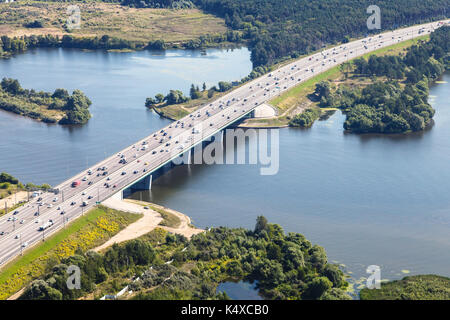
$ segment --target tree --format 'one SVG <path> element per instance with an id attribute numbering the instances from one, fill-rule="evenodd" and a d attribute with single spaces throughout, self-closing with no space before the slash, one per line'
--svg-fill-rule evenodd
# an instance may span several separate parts
<path id="1" fill-rule="evenodd" d="M 257 218 L 255 227 L 254 232 L 257 234 L 264 230 L 267 230 L 268 223 L 267 219 L 263 216 L 258 216 Z"/>
<path id="2" fill-rule="evenodd" d="M 155 100 L 156 98 L 157 103 L 161 103 L 164 99 L 165 98 L 163 94 L 159 93 L 155 95 Z"/>
<path id="3" fill-rule="evenodd" d="M 184 96 L 184 94 L 179 90 L 170 90 L 169 94 L 165 97 L 165 101 L 166 100 L 168 104 L 177 104 L 182 103 L 188 101 L 188 98 Z"/>
<path id="4" fill-rule="evenodd" d="M 46 281 L 42 280 L 36 280 L 31 283 L 29 288 L 23 294 L 20 299 L 31 300 L 61 300 L 62 296 L 61 292 L 49 286 Z"/>
<path id="5" fill-rule="evenodd" d="M 52 95 L 52 98 L 57 98 L 65 100 L 68 100 L 70 96 L 70 95 L 66 89 L 64 89 L 58 88 L 60 89 L 56 89 Z"/>
<path id="6" fill-rule="evenodd" d="M 219 90 L 220 92 L 224 92 L 230 90 L 232 87 L 231 83 L 227 82 L 221 81 L 217 84 L 219 85 Z"/>
<path id="7" fill-rule="evenodd" d="M 320 82 L 316 84 L 316 87 L 314 93 L 317 99 L 319 100 L 323 99 L 321 98 L 329 99 L 331 92 L 331 85 L 329 81 L 320 81 Z"/>
<path id="8" fill-rule="evenodd" d="M 201 97 L 201 94 L 197 86 L 197 89 L 192 83 L 190 90 L 190 95 L 191 99 L 197 99 Z"/>
<path id="9" fill-rule="evenodd" d="M 316 300 L 320 298 L 324 293 L 332 287 L 332 283 L 328 278 L 324 277 L 317 277 L 319 278 L 315 278 L 310 282 L 308 283 L 307 288 L 304 293 L 303 296 L 305 299 Z"/>
<path id="10" fill-rule="evenodd" d="M 148 109 L 149 108 L 157 103 L 156 100 L 150 97 L 148 98 L 146 98 L 145 105 Z"/>
<path id="11" fill-rule="evenodd" d="M 72 94 L 68 100 L 66 107 L 67 112 L 65 117 L 59 121 L 62 124 L 84 124 L 89 120 L 91 116 L 88 109 L 92 102 L 86 97 L 82 91 L 78 90 L 74 90 Z"/>
<path id="12" fill-rule="evenodd" d="M 15 79 L 7 78 L 3 78 L 1 84 L 2 89 L 12 94 L 17 94 L 23 91 L 22 87 L 20 85 L 19 81 Z"/>
<path id="13" fill-rule="evenodd" d="M 351 70 L 352 68 L 352 64 L 349 62 L 345 62 L 339 65 L 339 70 L 344 73 L 345 77 L 346 80 L 348 78 L 348 74 Z"/>

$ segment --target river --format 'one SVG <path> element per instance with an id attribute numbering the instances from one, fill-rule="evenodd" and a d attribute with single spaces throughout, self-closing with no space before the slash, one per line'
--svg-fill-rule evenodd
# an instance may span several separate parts
<path id="1" fill-rule="evenodd" d="M 280 130 L 280 170 L 276 176 L 260 176 L 258 166 L 240 165 L 195 165 L 177 167 L 155 181 L 151 192 L 136 192 L 132 197 L 153 201 L 189 215 L 198 227 L 223 226 L 253 228 L 257 215 L 264 215 L 271 222 L 280 224 L 285 230 L 302 233 L 313 242 L 324 246 L 331 262 L 340 263 L 359 285 L 367 267 L 373 264 L 380 266 L 382 279 L 397 279 L 409 274 L 433 273 L 450 276 L 450 165 L 450 74 L 443 76 L 445 83 L 434 85 L 430 91 L 430 101 L 436 110 L 435 125 L 426 132 L 404 136 L 386 136 L 345 134 L 342 129 L 344 116 L 338 111 L 329 120 L 316 122 L 312 128 L 306 130 L 290 128 Z M 55 184 L 169 123 L 143 107 L 145 97 L 179 88 L 187 93 L 191 83 L 212 85 L 221 80 L 237 80 L 251 71 L 248 49 L 243 48 L 229 51 L 211 49 L 205 52 L 168 50 L 165 54 L 156 52 L 111 53 L 56 49 L 31 51 L 8 60 L 0 60 L 0 75 L 19 79 L 23 87 L 52 91 L 56 88 L 81 89 L 91 98 L 93 118 L 84 127 L 68 127 L 45 124 L 0 111 L 0 171 L 6 171 L 26 182 Z"/>

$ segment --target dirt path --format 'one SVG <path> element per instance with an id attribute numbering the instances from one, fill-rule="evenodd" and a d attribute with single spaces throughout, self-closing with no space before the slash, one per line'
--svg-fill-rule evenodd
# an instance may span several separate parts
<path id="1" fill-rule="evenodd" d="M 1 200 L 0 201 L 0 209 L 4 209 L 5 207 L 5 201 L 7 204 L 8 208 L 12 207 L 12 206 L 21 201 L 26 201 L 27 199 L 27 192 L 25 191 L 20 191 L 15 194 L 9 196 Z"/>
<path id="2" fill-rule="evenodd" d="M 181 222 L 179 226 L 175 228 L 160 226 L 159 224 L 163 219 L 159 213 L 151 209 L 144 209 L 144 206 L 148 204 L 148 203 L 131 200 L 123 200 L 111 198 L 103 202 L 102 204 L 113 209 L 135 213 L 142 213 L 143 217 L 126 227 L 106 242 L 93 250 L 98 252 L 114 244 L 137 238 L 153 230 L 157 227 L 164 229 L 170 232 L 183 235 L 189 238 L 193 235 L 204 231 L 204 230 L 191 227 L 189 217 L 179 212 L 153 204 L 150 205 L 163 209 L 179 217 Z"/>

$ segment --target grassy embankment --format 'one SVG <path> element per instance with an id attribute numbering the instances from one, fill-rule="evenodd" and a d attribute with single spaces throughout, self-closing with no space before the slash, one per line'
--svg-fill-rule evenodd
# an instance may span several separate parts
<path id="1" fill-rule="evenodd" d="M 23 256 L 18 257 L 2 267 L 0 274 L 0 299 L 6 299 L 36 278 L 41 276 L 55 265 L 62 259 L 74 254 L 78 248 L 85 251 L 95 247 L 106 241 L 128 225 L 139 219 L 142 215 L 123 212 L 107 208 L 102 206 L 98 206 L 90 211 L 82 217 L 67 225 L 65 229 L 60 230 L 45 241 L 26 251 Z"/>
<path id="2" fill-rule="evenodd" d="M 308 95 L 314 91 L 316 83 L 326 80 L 334 82 L 344 83 L 344 75 L 338 65 L 304 82 L 271 100 L 269 104 L 275 108 L 280 116 L 264 119 L 248 119 L 244 122 L 246 127 L 280 127 L 287 126 L 291 117 L 303 111 L 308 108 L 316 107 L 317 103 L 314 103 L 308 99 Z M 172 119 L 179 119 L 188 114 L 196 110 L 201 106 L 215 100 L 226 93 L 216 93 L 212 98 L 208 98 L 205 91 L 201 98 L 189 101 L 185 103 L 171 105 L 161 104 L 156 106 L 155 110 L 162 116 Z M 402 52 L 407 48 L 421 40 L 425 40 L 430 37 L 427 35 L 410 40 L 404 41 L 388 47 L 379 49 L 363 55 L 364 59 L 372 55 L 380 56 L 389 55 L 396 55 Z M 362 84 L 368 79 L 364 78 L 353 79 L 347 78 L 345 83 L 349 85 L 357 83 Z M 291 59 L 273 66 L 272 69 L 276 69 L 295 60 Z M 327 108 L 322 108 L 323 113 L 328 113 L 333 110 Z M 348 62 L 353 62 L 353 59 Z"/>
<path id="3" fill-rule="evenodd" d="M 366 288 L 361 290 L 360 295 L 361 300 L 450 300 L 450 278 L 436 275 L 419 275 L 415 276 L 411 276 L 405 277 L 401 280 L 394 281 L 381 284 L 381 289 L 374 289 L 370 290 Z"/>
<path id="4" fill-rule="evenodd" d="M 224 20 L 196 9 L 173 10 L 169 9 L 133 8 L 116 4 L 92 1 L 71 1 L 69 5 L 76 5 L 80 8 L 81 16 L 81 28 L 69 31 L 64 27 L 68 16 L 66 11 L 69 4 L 60 2 L 21 1 L 0 5 L 0 35 L 6 35 L 10 37 L 28 35 L 45 35 L 49 34 L 61 36 L 65 34 L 82 37 L 90 37 L 106 35 L 126 40 L 146 42 L 156 40 L 163 40 L 167 43 L 174 45 L 198 38 L 202 35 L 211 34 L 223 34 L 227 30 Z M 43 22 L 43 28 L 27 28 L 23 25 L 37 20 Z"/>

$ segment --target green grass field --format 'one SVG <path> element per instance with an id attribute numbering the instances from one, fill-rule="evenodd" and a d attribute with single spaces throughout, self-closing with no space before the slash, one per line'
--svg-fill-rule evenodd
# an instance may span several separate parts
<path id="1" fill-rule="evenodd" d="M 180 10 L 141 8 L 132 8 L 118 4 L 95 1 L 73 1 L 69 3 L 59 2 L 22 0 L 11 3 L 0 3 L 0 35 L 16 36 L 45 34 L 59 35 L 68 34 L 64 27 L 68 18 L 67 9 L 68 5 L 76 5 L 80 8 L 81 24 L 80 29 L 74 29 L 69 32 L 73 35 L 89 37 L 107 35 L 133 41 L 148 41 L 161 39 L 170 42 L 176 43 L 196 39 L 205 34 L 223 34 L 227 30 L 224 20 L 196 9 L 184 9 Z M 37 20 L 44 22 L 43 28 L 27 28 L 22 25 Z"/>

